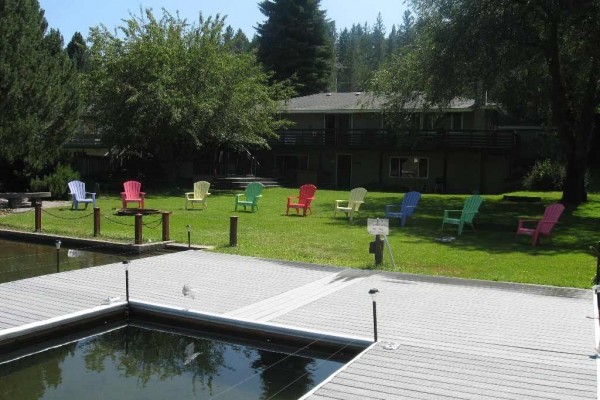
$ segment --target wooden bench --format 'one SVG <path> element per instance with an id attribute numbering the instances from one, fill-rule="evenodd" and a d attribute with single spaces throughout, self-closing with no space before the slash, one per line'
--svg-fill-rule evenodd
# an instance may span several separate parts
<path id="1" fill-rule="evenodd" d="M 44 198 L 51 198 L 51 192 L 6 192 L 4 193 L 0 193 L 0 198 L 7 199 L 9 208 L 15 208 L 22 202 L 26 199 L 30 200 L 31 206 L 35 206 L 37 202 Z"/>

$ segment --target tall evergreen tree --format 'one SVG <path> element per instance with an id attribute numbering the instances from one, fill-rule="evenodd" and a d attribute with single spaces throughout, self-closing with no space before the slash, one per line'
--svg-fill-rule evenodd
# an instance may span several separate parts
<path id="1" fill-rule="evenodd" d="M 68 56 L 73 62 L 77 70 L 81 71 L 85 69 L 86 62 L 87 56 L 87 46 L 83 37 L 80 32 L 75 32 L 71 40 L 68 44 L 66 48 Z"/>
<path id="2" fill-rule="evenodd" d="M 74 69 L 66 54 L 62 49 L 62 38 L 59 32 L 54 30 L 47 32 L 47 23 L 37 0 L 0 0 L 0 172 L 0 180 L 7 189 L 22 189 L 28 185 L 28 179 L 55 162 L 58 156 L 60 148 L 72 133 L 78 118 L 80 100 L 77 81 L 74 77 Z"/>
<path id="3" fill-rule="evenodd" d="M 273 72 L 273 79 L 277 81 L 292 80 L 296 90 L 299 95 L 313 94 L 327 90 L 333 66 L 333 44 L 325 11 L 320 10 L 320 0 L 264 0 L 259 5 L 260 11 L 268 18 L 264 23 L 258 25 L 258 57 L 265 67 Z"/>

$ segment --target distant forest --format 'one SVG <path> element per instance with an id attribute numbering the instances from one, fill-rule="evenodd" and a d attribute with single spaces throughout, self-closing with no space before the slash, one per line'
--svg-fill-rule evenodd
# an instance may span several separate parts
<path id="1" fill-rule="evenodd" d="M 329 22 L 330 33 L 334 51 L 329 91 L 340 92 L 365 91 L 372 72 L 376 71 L 388 57 L 398 49 L 408 45 L 414 41 L 415 35 L 415 18 L 408 9 L 404 14 L 402 22 L 398 25 L 392 25 L 388 32 L 380 13 L 373 24 L 354 24 L 349 28 L 338 29 L 333 21 Z M 236 31 L 229 25 L 225 31 L 225 39 L 234 51 L 241 52 L 253 50 L 257 47 L 258 36 L 254 36 L 251 41 L 241 30 Z"/>

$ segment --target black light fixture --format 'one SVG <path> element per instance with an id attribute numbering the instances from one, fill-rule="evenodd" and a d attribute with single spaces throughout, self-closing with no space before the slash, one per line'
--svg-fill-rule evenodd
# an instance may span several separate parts
<path id="1" fill-rule="evenodd" d="M 129 264 L 129 260 L 123 260 L 122 263 L 124 267 L 125 271 L 126 283 L 126 296 L 127 306 L 129 303 L 129 273 L 128 268 Z"/>
<path id="2" fill-rule="evenodd" d="M 188 224 L 187 227 L 188 243 L 188 248 L 191 248 L 191 225 Z"/>
<path id="3" fill-rule="evenodd" d="M 60 255 L 59 255 L 61 244 L 62 244 L 60 240 L 56 240 L 55 242 L 56 254 L 56 270 L 57 274 L 59 272 L 60 260 Z"/>
<path id="4" fill-rule="evenodd" d="M 377 321 L 376 302 L 376 298 L 379 292 L 379 290 L 375 288 L 369 290 L 369 294 L 370 294 L 372 298 L 373 314 L 374 334 L 374 341 L 376 342 L 378 341 L 377 326 Z"/>

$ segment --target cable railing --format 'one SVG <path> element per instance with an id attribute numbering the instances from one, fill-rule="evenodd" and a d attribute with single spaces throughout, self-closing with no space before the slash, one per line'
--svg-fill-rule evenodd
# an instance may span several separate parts
<path id="1" fill-rule="evenodd" d="M 71 221 L 81 221 L 82 224 L 86 223 L 86 218 L 92 229 L 94 237 L 100 236 L 101 230 L 101 220 L 104 219 L 112 223 L 124 226 L 133 227 L 134 233 L 134 243 L 138 245 L 143 243 L 143 228 L 152 229 L 162 227 L 162 242 L 170 241 L 170 218 L 171 212 L 165 211 L 155 211 L 147 215 L 146 221 L 143 214 L 148 213 L 148 210 L 137 210 L 133 209 L 129 215 L 134 216 L 134 221 L 127 220 L 123 221 L 101 212 L 101 208 L 94 208 L 92 212 L 81 215 L 60 215 L 55 212 L 42 207 L 41 203 L 36 203 L 34 207 L 34 231 L 39 233 L 42 232 L 42 215 L 46 215 L 48 218 L 52 218 Z"/>

